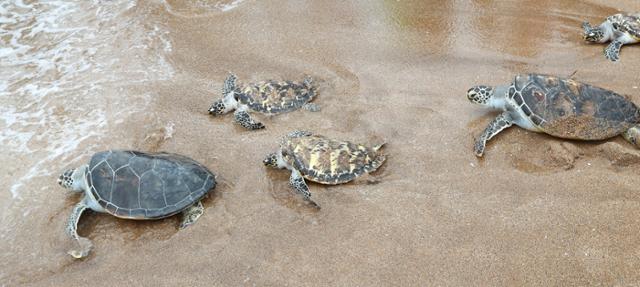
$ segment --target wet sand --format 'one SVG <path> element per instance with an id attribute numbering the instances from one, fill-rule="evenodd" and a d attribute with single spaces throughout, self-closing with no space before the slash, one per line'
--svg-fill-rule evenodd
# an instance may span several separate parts
<path id="1" fill-rule="evenodd" d="M 615 1 L 615 8 L 606 1 L 379 1 L 228 1 L 209 6 L 195 1 L 139 2 L 120 16 L 145 15 L 136 21 L 113 24 L 128 30 L 114 33 L 114 44 L 96 53 L 96 62 L 123 54 L 122 64 L 107 67 L 125 76 L 99 84 L 100 90 L 72 97 L 79 109 L 66 102 L 77 90 L 47 93 L 41 103 L 53 112 L 44 123 L 24 125 L 5 122 L 0 127 L 49 135 L 25 141 L 31 152 L 0 151 L 0 180 L 9 185 L 1 195 L 0 286 L 108 286 L 130 284 L 149 286 L 495 286 L 499 285 L 578 286 L 593 285 L 640 286 L 640 177 L 640 152 L 621 138 L 591 143 L 561 140 L 513 127 L 491 140 L 482 160 L 473 156 L 473 141 L 496 114 L 466 101 L 466 89 L 478 84 L 498 85 L 510 82 L 516 73 L 533 72 L 573 76 L 578 80 L 614 90 L 640 104 L 639 71 L 640 46 L 623 47 L 620 63 L 609 63 L 602 54 L 603 45 L 586 45 L 580 39 L 580 24 L 585 18 L 594 24 L 619 10 L 640 11 L 638 1 Z M 132 222 L 94 213 L 83 216 L 79 232 L 93 241 L 94 248 L 88 259 L 74 260 L 65 253 L 74 245 L 64 234 L 65 220 L 79 197 L 67 193 L 55 183 L 60 171 L 87 162 L 93 152 L 113 148 L 177 152 L 201 161 L 218 175 L 220 184 L 204 203 L 206 212 L 196 224 L 178 233 L 178 218 L 149 222 Z M 320 211 L 306 206 L 288 187 L 289 172 L 264 168 L 260 160 L 275 149 L 281 136 L 298 128 L 341 139 L 374 143 L 386 140 L 387 163 L 375 174 L 380 183 L 357 182 L 338 186 L 309 185 Z M 298 111 L 276 117 L 254 116 L 268 127 L 261 131 L 247 131 L 234 124 L 232 115 L 212 118 L 206 111 L 212 101 L 218 98 L 222 82 L 230 70 L 244 83 L 270 78 L 299 80 L 306 73 L 318 80 L 320 113 Z M 76 137 L 68 153 L 50 156 L 50 142 L 100 110 L 103 116 L 89 137 Z M 171 46 L 143 44 L 162 53 L 163 69 L 156 58 L 127 52 L 127 40 L 157 30 Z M 1 102 L 23 112 L 37 112 L 33 106 L 11 94 Z M 16 183 L 37 163 L 47 171 Z M 81 83 L 102 77 L 94 72 L 85 79 L 77 75 L 79 90 L 90 89 Z M 133 72 L 131 67 L 150 70 L 149 76 Z M 101 27 L 99 35 L 111 35 Z"/>

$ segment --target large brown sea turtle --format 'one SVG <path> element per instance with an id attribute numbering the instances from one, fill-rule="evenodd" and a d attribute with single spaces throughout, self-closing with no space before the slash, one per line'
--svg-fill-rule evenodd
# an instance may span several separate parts
<path id="1" fill-rule="evenodd" d="M 192 159 L 181 155 L 168 153 L 146 153 L 134 151 L 112 150 L 94 154 L 89 163 L 78 168 L 65 171 L 57 180 L 60 185 L 75 192 L 84 194 L 83 199 L 75 206 L 66 226 L 67 233 L 78 242 L 80 249 L 68 251 L 75 259 L 87 256 L 92 246 L 89 240 L 77 234 L 77 224 L 82 214 L 87 208 L 97 212 L 108 213 L 120 218 L 143 220 L 164 218 L 179 213 L 183 214 L 181 229 L 193 224 L 205 211 L 199 200 L 216 186 L 215 175 L 205 167 Z"/>

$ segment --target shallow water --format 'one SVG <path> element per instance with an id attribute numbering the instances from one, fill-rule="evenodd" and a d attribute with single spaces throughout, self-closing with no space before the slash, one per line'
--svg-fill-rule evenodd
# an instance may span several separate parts
<path id="1" fill-rule="evenodd" d="M 640 11 L 638 1 L 615 1 L 617 8 L 605 1 L 267 1 L 243 0 L 38 2 L 25 0 L 0 2 L 0 156 L 5 192 L 0 193 L 0 285 L 74 286 L 88 284 L 103 286 L 142 282 L 146 285 L 305 285 L 640 285 L 640 232 L 639 152 L 622 139 L 591 143 L 559 140 L 513 128 L 491 140 L 483 160 L 475 159 L 471 145 L 495 114 L 467 102 L 465 91 L 474 84 L 508 84 L 516 73 L 535 72 L 565 75 L 624 94 L 640 104 L 638 46 L 623 47 L 620 63 L 608 63 L 602 54 L 603 45 L 584 45 L 579 36 L 581 22 L 586 19 L 594 23 L 619 10 Z M 206 212 L 196 225 L 178 233 L 178 219 L 133 223 L 98 213 L 83 216 L 79 232 L 93 241 L 94 249 L 88 259 L 75 261 L 65 252 L 73 246 L 64 233 L 64 223 L 78 197 L 67 193 L 55 183 L 59 172 L 86 162 L 94 152 L 111 148 L 178 152 L 197 159 L 217 173 L 221 183 L 205 202 Z M 338 186 L 310 185 L 314 200 L 323 207 L 318 211 L 305 205 L 288 189 L 288 172 L 263 168 L 261 158 L 276 148 L 280 137 L 293 129 L 305 129 L 336 138 L 373 143 L 387 141 L 388 162 L 375 174 L 380 183 L 357 182 Z M 268 128 L 250 133 L 233 124 L 232 115 L 212 118 L 206 112 L 230 70 L 243 82 L 274 79 L 300 79 L 307 73 L 320 82 L 319 113 L 300 111 L 274 117 L 257 116 Z"/>

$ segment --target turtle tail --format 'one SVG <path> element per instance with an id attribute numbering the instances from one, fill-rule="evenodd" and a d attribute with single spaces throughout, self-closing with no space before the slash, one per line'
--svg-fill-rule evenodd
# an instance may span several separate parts
<path id="1" fill-rule="evenodd" d="M 366 169 L 366 171 L 367 173 L 375 171 L 385 162 L 386 158 L 386 156 L 384 155 L 378 155 L 369 165 Z"/>

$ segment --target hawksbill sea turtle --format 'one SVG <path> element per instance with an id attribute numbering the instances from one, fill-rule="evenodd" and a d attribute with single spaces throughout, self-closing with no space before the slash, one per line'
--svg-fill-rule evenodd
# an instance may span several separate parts
<path id="1" fill-rule="evenodd" d="M 583 22 L 582 26 L 584 30 L 583 35 L 584 40 L 593 43 L 605 43 L 609 41 L 612 42 L 604 49 L 604 54 L 606 58 L 612 61 L 618 61 L 621 47 L 625 44 L 632 44 L 640 42 L 640 14 L 616 14 L 606 18 L 606 20 L 597 27 L 592 27 L 587 21 Z"/>
<path id="2" fill-rule="evenodd" d="M 234 74 L 230 74 L 225 81 L 222 92 L 223 98 L 216 101 L 211 105 L 208 111 L 212 115 L 220 115 L 228 113 L 235 110 L 234 115 L 235 121 L 243 127 L 251 130 L 260 129 L 266 127 L 261 123 L 256 121 L 250 116 L 249 111 L 255 111 L 263 114 L 274 115 L 293 111 L 302 108 L 310 111 L 315 112 L 320 110 L 319 106 L 311 102 L 317 94 L 317 87 L 313 85 L 313 79 L 307 76 L 301 83 L 292 81 L 279 81 L 271 80 L 250 84 L 243 88 L 241 88 L 236 84 L 237 78 Z"/>
<path id="3" fill-rule="evenodd" d="M 333 185 L 349 182 L 364 174 L 375 171 L 384 163 L 386 156 L 378 152 L 384 144 L 371 147 L 346 141 L 332 139 L 306 131 L 292 131 L 281 140 L 279 151 L 268 155 L 263 161 L 264 165 L 276 168 L 286 168 L 290 170 L 291 174 L 289 182 L 292 187 L 307 200 L 313 203 L 310 199 L 311 195 L 305 179 L 319 183 Z"/>
<path id="4" fill-rule="evenodd" d="M 626 98 L 609 90 L 578 82 L 572 79 L 538 74 L 522 74 L 515 77 L 514 82 L 509 85 L 491 87 L 482 85 L 468 89 L 467 96 L 471 102 L 483 105 L 503 112 L 493 120 L 476 141 L 474 149 L 477 156 L 481 157 L 484 153 L 486 142 L 503 130 L 515 124 L 527 130 L 544 133 L 561 138 L 579 140 L 601 140 L 621 135 L 628 141 L 638 147 L 640 136 L 640 111 L 636 105 Z"/>

